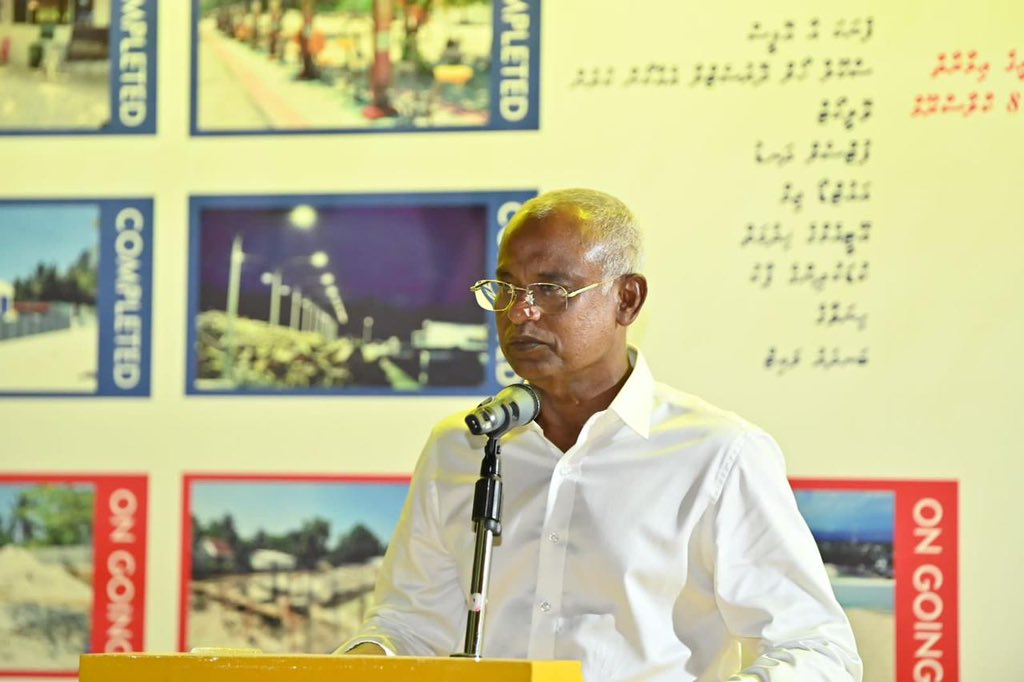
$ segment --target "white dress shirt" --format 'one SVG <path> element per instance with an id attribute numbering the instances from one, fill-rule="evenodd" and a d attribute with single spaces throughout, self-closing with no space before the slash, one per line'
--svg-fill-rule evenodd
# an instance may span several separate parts
<path id="1" fill-rule="evenodd" d="M 781 451 L 769 435 L 733 414 L 654 381 L 643 357 L 631 349 L 632 373 L 608 409 L 590 417 L 574 446 L 564 453 L 546 439 L 536 422 L 509 432 L 502 440 L 503 528 L 493 550 L 482 646 L 484 658 L 581 659 L 586 682 L 768 680 L 773 681 L 861 681 L 862 669 L 849 623 L 835 599 L 813 538 L 799 513 L 786 478 Z M 471 436 L 460 413 L 442 421 L 433 431 L 417 465 L 403 512 L 381 568 L 373 607 L 358 634 L 343 647 L 371 640 L 400 655 L 449 655 L 463 650 L 475 537 L 470 514 L 486 438 Z M 740 674 L 739 637 L 760 642 L 760 656 Z"/>

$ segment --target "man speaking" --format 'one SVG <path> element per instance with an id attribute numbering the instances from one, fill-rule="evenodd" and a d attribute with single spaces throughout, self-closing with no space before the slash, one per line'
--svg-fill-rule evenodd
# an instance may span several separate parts
<path id="1" fill-rule="evenodd" d="M 593 190 L 571 189 L 549 192 L 526 203 L 503 233 L 495 278 L 471 286 L 480 305 L 494 312 L 502 351 L 516 373 L 536 392 L 541 407 L 535 418 L 504 433 L 501 453 L 504 505 L 501 534 L 491 563 L 482 648 L 488 658 L 580 659 L 586 681 L 861 681 L 862 669 L 848 621 L 834 597 L 814 541 L 794 502 L 779 448 L 770 435 L 735 415 L 655 381 L 642 354 L 626 344 L 626 330 L 637 318 L 647 297 L 639 232 L 630 209 L 613 197 Z M 471 434 L 461 413 L 441 422 L 432 433 L 417 464 L 402 517 L 389 546 L 377 586 L 375 602 L 358 634 L 338 651 L 444 657 L 463 650 L 475 540 L 470 521 L 485 437 Z M 758 657 L 741 670 L 739 639 L 758 642 Z"/>

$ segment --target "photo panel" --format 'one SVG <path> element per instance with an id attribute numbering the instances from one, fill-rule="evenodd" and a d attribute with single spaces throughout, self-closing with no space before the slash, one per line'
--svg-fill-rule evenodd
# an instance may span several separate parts
<path id="1" fill-rule="evenodd" d="M 880 682 L 926 679 L 959 680 L 958 627 L 958 487 L 956 481 L 873 481 L 792 479 L 792 484 L 799 509 L 809 526 L 820 551 L 837 598 L 851 622 L 865 668 L 864 679 Z"/>
<path id="2" fill-rule="evenodd" d="M 431 2 L 422 0 L 268 0 L 261 2 L 239 2 L 235 0 L 192 0 L 192 97 L 191 126 L 193 135 L 538 129 L 539 120 L 540 0 Z"/>
<path id="3" fill-rule="evenodd" d="M 408 477 L 375 477 L 192 474 L 184 476 L 181 607 L 178 647 L 185 652 L 197 647 L 257 648 L 266 653 L 329 653 L 355 633 L 373 599 L 373 590 L 382 557 L 399 519 L 408 489 Z"/>
<path id="4" fill-rule="evenodd" d="M 157 0 L 7 0 L 0 4 L 0 134 L 151 134 L 156 132 Z"/>
<path id="5" fill-rule="evenodd" d="M 152 199 L 93 199 L 0 200 L 0 396 L 148 396 L 150 392 L 150 342 L 152 279 Z"/>
<path id="6" fill-rule="evenodd" d="M 496 342 L 492 315 L 478 305 L 469 287 L 494 273 L 499 231 L 534 191 L 448 193 L 242 196 L 203 196 L 191 198 L 189 305 L 186 391 L 190 394 L 287 394 L 478 395 L 493 393 L 515 379 Z"/>
<path id="7" fill-rule="evenodd" d="M 68 677 L 76 674 L 81 653 L 134 653 L 144 649 L 147 509 L 147 477 L 128 475 L 100 475 L 0 474 L 0 676 Z"/>

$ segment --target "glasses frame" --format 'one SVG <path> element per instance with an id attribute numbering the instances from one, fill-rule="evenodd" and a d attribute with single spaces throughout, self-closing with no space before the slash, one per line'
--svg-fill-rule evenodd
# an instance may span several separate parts
<path id="1" fill-rule="evenodd" d="M 524 299 L 527 305 L 538 310 L 547 315 L 558 314 L 568 309 L 569 300 L 596 287 L 613 282 L 624 275 L 617 275 L 570 291 L 563 285 L 547 282 L 536 282 L 520 287 L 501 280 L 489 279 L 479 280 L 470 287 L 470 291 L 475 294 L 485 285 L 493 283 L 508 287 L 512 289 L 513 294 L 508 305 L 502 308 L 483 308 L 497 313 L 504 312 L 514 307 L 519 299 L 518 292 L 524 292 Z M 545 312 L 535 303 L 532 288 L 539 286 L 556 287 L 565 293 L 565 306 L 560 310 L 553 312 Z"/>

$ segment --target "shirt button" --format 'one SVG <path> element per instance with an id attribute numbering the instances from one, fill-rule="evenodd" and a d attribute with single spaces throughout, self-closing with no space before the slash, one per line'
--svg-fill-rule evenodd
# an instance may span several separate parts
<path id="1" fill-rule="evenodd" d="M 539 607 L 541 611 L 546 613 L 550 611 L 551 609 L 551 605 L 547 602 L 546 601 L 541 603 Z"/>
<path id="2" fill-rule="evenodd" d="M 558 470 L 561 475 L 566 476 L 572 473 L 572 467 L 567 464 L 561 464 Z"/>
<path id="3" fill-rule="evenodd" d="M 560 539 L 559 535 L 553 532 L 549 534 L 548 538 L 550 542 L 554 543 L 558 543 Z"/>

